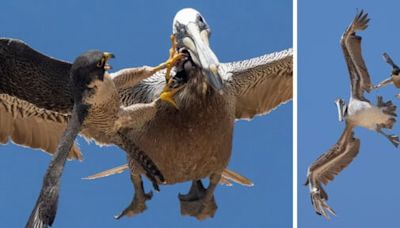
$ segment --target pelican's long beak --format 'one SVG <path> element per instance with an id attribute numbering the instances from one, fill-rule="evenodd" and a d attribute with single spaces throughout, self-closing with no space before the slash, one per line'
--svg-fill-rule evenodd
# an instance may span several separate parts
<path id="1" fill-rule="evenodd" d="M 202 68 L 208 80 L 208 82 L 212 87 L 218 91 L 223 88 L 223 82 L 218 70 L 220 63 L 218 59 L 214 53 L 210 48 L 208 39 L 209 35 L 207 30 L 200 31 L 199 27 L 196 23 L 190 22 L 192 23 L 187 24 L 186 29 L 187 34 L 181 41 L 182 45 L 187 48 L 193 60 L 198 66 Z"/>
<path id="2" fill-rule="evenodd" d="M 338 118 L 340 122 L 342 122 L 344 118 L 344 114 L 345 108 L 344 110 L 345 105 L 344 101 L 341 99 L 336 99 L 335 102 L 337 107 L 338 113 Z"/>

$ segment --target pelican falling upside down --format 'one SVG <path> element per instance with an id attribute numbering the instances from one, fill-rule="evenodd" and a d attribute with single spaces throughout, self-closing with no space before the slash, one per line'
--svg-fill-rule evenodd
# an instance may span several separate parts
<path id="1" fill-rule="evenodd" d="M 388 135 L 381 130 L 385 128 L 391 129 L 396 120 L 396 107 L 391 101 L 383 102 L 382 97 L 378 97 L 378 101 L 376 106 L 372 105 L 363 95 L 365 91 L 369 92 L 373 88 L 370 79 L 368 72 L 361 53 L 361 37 L 356 35 L 356 31 L 363 30 L 367 28 L 369 20 L 368 15 L 360 11 L 341 37 L 341 45 L 348 68 L 351 85 L 351 97 L 347 107 L 342 99 L 337 99 L 336 102 L 340 121 L 345 120 L 346 124 L 345 128 L 339 140 L 329 151 L 322 155 L 309 167 L 307 177 L 306 185 L 309 185 L 312 204 L 316 213 L 329 219 L 327 212 L 328 211 L 335 216 L 335 212 L 327 205 L 328 196 L 322 187 L 320 183 L 326 184 L 333 180 L 336 175 L 350 164 L 359 152 L 360 140 L 354 137 L 353 128 L 357 126 L 363 127 L 377 132 L 383 135 L 396 147 L 400 144 L 398 136 L 392 135 Z"/>
<path id="2" fill-rule="evenodd" d="M 153 119 L 141 128 L 124 128 L 124 133 L 142 148 L 157 165 L 163 174 L 167 185 L 187 181 L 192 181 L 192 186 L 188 194 L 178 196 L 181 203 L 181 213 L 201 219 L 214 216 L 217 207 L 214 198 L 214 191 L 231 156 L 233 127 L 236 119 L 249 119 L 257 115 L 269 113 L 281 104 L 289 101 L 292 97 L 292 53 L 291 49 L 243 61 L 230 63 L 219 63 L 218 59 L 209 46 L 209 26 L 199 12 L 192 9 L 183 9 L 175 16 L 173 24 L 173 34 L 176 38 L 178 52 L 187 53 L 188 58 L 177 64 L 168 85 L 172 87 L 181 86 L 174 98 L 179 110 L 163 103 L 158 106 L 158 110 Z M 120 91 L 122 103 L 127 106 L 137 103 L 150 102 L 162 92 L 166 83 L 164 73 L 160 72 L 132 87 Z M 141 197 L 143 189 L 141 182 L 140 172 L 136 172 L 136 166 L 129 161 L 132 178 L 136 192 L 133 201 L 118 218 L 124 215 L 137 215 L 139 205 L 144 208 L 145 198 Z M 206 188 L 202 185 L 201 178 L 210 178 L 210 185 Z"/>

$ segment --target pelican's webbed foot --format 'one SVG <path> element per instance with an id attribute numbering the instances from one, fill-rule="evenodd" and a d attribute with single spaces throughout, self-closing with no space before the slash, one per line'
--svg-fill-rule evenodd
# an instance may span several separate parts
<path id="1" fill-rule="evenodd" d="M 396 117 L 397 117 L 396 111 L 397 107 L 390 100 L 386 102 L 384 102 L 382 96 L 378 96 L 377 99 L 377 107 L 381 109 L 383 113 L 384 113 L 390 116 L 386 122 L 379 126 L 377 127 L 391 129 L 396 121 Z"/>
<path id="2" fill-rule="evenodd" d="M 400 143 L 399 137 L 396 135 L 389 135 L 382 131 L 382 128 L 386 126 L 382 124 L 378 124 L 377 127 L 376 131 L 384 136 L 396 147 L 398 147 Z"/>
<path id="3" fill-rule="evenodd" d="M 131 180 L 134 186 L 135 192 L 134 197 L 129 206 L 124 209 L 120 214 L 114 217 L 115 219 L 119 219 L 125 216 L 134 216 L 141 213 L 145 210 L 147 209 L 146 202 L 146 201 L 151 199 L 153 195 L 152 191 L 148 192 L 150 193 L 145 193 L 143 185 L 143 182 L 141 177 L 140 174 L 134 173 L 135 174 L 131 174 Z"/>
<path id="4" fill-rule="evenodd" d="M 201 180 L 193 181 L 189 193 L 184 195 L 180 194 L 178 196 L 180 201 L 181 211 L 181 215 L 187 215 L 195 217 L 199 220 L 203 220 L 209 217 L 214 217 L 217 207 L 214 196 L 214 191 L 221 177 L 220 175 L 215 175 L 210 178 L 210 184 L 208 188 L 204 188 L 203 184 L 202 184 Z"/>

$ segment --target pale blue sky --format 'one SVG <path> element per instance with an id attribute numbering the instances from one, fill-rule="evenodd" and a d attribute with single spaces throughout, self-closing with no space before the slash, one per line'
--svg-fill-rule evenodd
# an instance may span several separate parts
<path id="1" fill-rule="evenodd" d="M 371 20 L 366 31 L 357 33 L 362 36 L 362 48 L 365 61 L 371 76 L 371 80 L 375 84 L 388 77 L 391 69 L 383 60 L 382 53 L 387 51 L 396 63 L 400 64 L 400 54 L 398 9 L 400 5 L 397 1 L 363 1 L 359 0 L 335 1 L 306 1 L 299 1 L 298 39 L 299 49 L 299 104 L 298 131 L 299 153 L 299 196 L 299 227 L 337 228 L 364 227 L 399 227 L 398 213 L 400 209 L 400 184 L 398 177 L 400 170 L 400 151 L 393 146 L 388 140 L 374 132 L 363 129 L 356 129 L 356 137 L 360 138 L 361 142 L 360 152 L 352 164 L 335 178 L 325 189 L 329 195 L 328 204 L 337 212 L 337 216 L 328 221 L 314 213 L 308 192 L 308 188 L 302 185 L 305 181 L 307 168 L 318 156 L 326 151 L 335 143 L 343 130 L 344 124 L 339 122 L 334 101 L 338 96 L 348 100 L 350 83 L 346 64 L 339 44 L 339 40 L 346 27 L 350 24 L 356 13 L 356 9 L 363 9 L 369 13 Z M 398 106 L 400 101 L 393 96 L 400 91 L 392 86 L 366 95 L 369 100 L 376 103 L 376 95 L 382 95 L 385 100 L 391 99 Z M 399 134 L 398 122 L 394 128 L 393 133 Z"/>
<path id="2" fill-rule="evenodd" d="M 167 59 L 173 18 L 177 10 L 187 7 L 193 7 L 200 11 L 212 28 L 211 46 L 221 61 L 225 62 L 253 57 L 292 47 L 292 1 L 245 1 L 186 1 L 182 0 L 166 1 L 53 1 L 47 0 L 37 1 L 7 0 L 2 2 L 0 10 L 0 36 L 12 37 L 22 39 L 34 48 L 54 57 L 70 61 L 87 49 L 99 49 L 113 52 L 117 58 L 111 62 L 115 70 L 130 66 L 155 65 Z M 255 187 L 249 188 L 236 185 L 232 188 L 220 186 L 216 192 L 216 199 L 219 207 L 215 218 L 200 222 L 193 218 L 180 216 L 177 194 L 188 190 L 188 183 L 171 186 L 161 186 L 161 192 L 155 194 L 152 200 L 148 202 L 148 209 L 145 213 L 133 218 L 124 218 L 119 221 L 114 220 L 113 216 L 118 213 L 131 201 L 133 190 L 127 173 L 90 182 L 79 178 L 125 163 L 125 153 L 114 147 L 99 147 L 92 144 L 88 145 L 82 138 L 78 140 L 85 157 L 84 162 L 68 162 L 64 173 L 58 214 L 54 227 L 161 227 L 255 227 L 292 227 L 292 104 L 288 103 L 267 116 L 259 117 L 252 121 L 240 121 L 236 123 L 232 158 L 229 167 L 255 181 Z M 48 155 L 13 145 L 1 145 L 0 153 L 0 227 L 23 227 L 35 202 L 42 183 L 42 177 L 51 159 Z M 150 189 L 150 185 L 146 181 L 145 188 Z"/>

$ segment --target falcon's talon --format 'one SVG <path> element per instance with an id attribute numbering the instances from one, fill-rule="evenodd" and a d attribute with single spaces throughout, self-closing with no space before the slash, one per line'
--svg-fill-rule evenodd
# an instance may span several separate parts
<path id="1" fill-rule="evenodd" d="M 177 109 L 179 110 L 179 108 L 174 99 L 173 98 L 173 97 L 177 92 L 183 88 L 183 86 L 178 86 L 180 87 L 169 90 L 168 85 L 166 85 L 163 90 L 163 91 L 160 95 L 160 99 L 171 104 Z"/>
<path id="2" fill-rule="evenodd" d="M 181 53 L 178 53 L 177 55 L 177 48 L 176 39 L 175 35 L 171 35 L 170 38 L 172 46 L 169 51 L 170 57 L 169 55 L 169 59 L 166 62 L 165 61 L 167 70 L 165 76 L 166 82 L 168 83 L 170 79 L 170 73 L 173 66 L 180 60 L 185 56 Z"/>
<path id="3" fill-rule="evenodd" d="M 171 77 L 171 71 L 173 67 L 179 61 L 185 56 L 183 53 L 177 53 L 179 54 L 175 54 L 172 56 L 165 62 L 166 66 L 166 71 L 165 78 L 167 83 L 168 83 Z"/>
<path id="4" fill-rule="evenodd" d="M 171 104 L 172 105 L 177 109 L 179 109 L 175 101 L 172 97 L 174 95 L 171 95 L 171 92 L 162 92 L 160 95 L 160 99 L 166 102 Z"/>
<path id="5" fill-rule="evenodd" d="M 186 55 L 183 53 L 177 53 L 176 48 L 176 40 L 174 35 L 171 35 L 171 38 L 172 46 L 169 51 L 169 59 L 155 67 L 151 70 L 153 73 L 153 74 L 161 70 L 166 68 L 166 75 L 165 73 L 166 83 L 167 81 L 167 84 L 171 77 L 170 76 L 171 69 L 175 66 L 176 63 L 183 59 Z"/>

